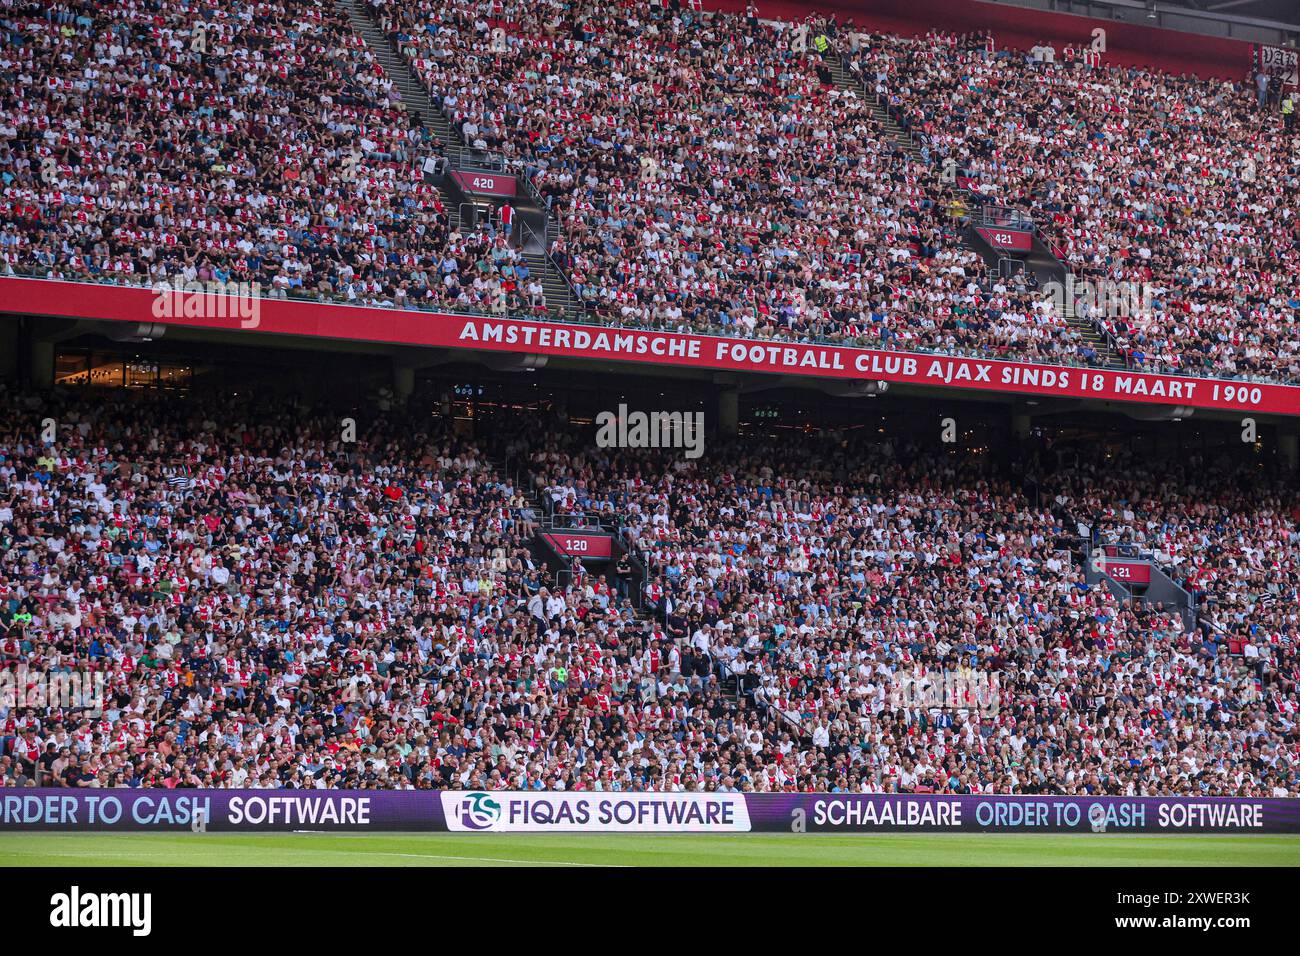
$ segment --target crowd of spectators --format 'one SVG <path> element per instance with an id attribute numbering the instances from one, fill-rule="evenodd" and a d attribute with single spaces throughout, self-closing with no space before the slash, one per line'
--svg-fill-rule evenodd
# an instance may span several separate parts
<path id="1" fill-rule="evenodd" d="M 1295 792 L 1296 748 L 1297 521 L 1300 513 L 1283 483 L 1240 470 L 1211 475 L 1198 459 L 1169 470 L 1071 458 L 1041 467 L 1042 505 L 1033 505 L 1019 483 L 971 456 L 956 464 L 917 448 L 811 439 L 805 446 L 785 435 L 776 443 L 746 441 L 656 474 L 645 455 L 552 449 L 539 473 L 557 509 L 618 517 L 653 574 L 648 592 L 677 636 L 688 635 L 719 656 L 818 746 L 756 776 L 763 786 L 812 772 L 821 788 L 880 790 L 909 779 L 915 787 L 951 792 Z M 1174 610 L 1118 601 L 1106 587 L 1086 587 L 1081 564 L 1064 550 L 1133 540 L 1139 529 L 1166 543 L 1155 558 L 1201 597 L 1202 630 L 1189 634 Z M 925 678 L 949 687 L 955 675 L 999 703 L 998 712 L 899 713 L 899 682 Z M 1149 502 L 1135 489 L 1162 489 Z"/>
<path id="2" fill-rule="evenodd" d="M 917 39 L 859 33 L 829 20 L 781 22 L 641 0 L 616 5 L 508 0 L 366 0 L 365 4 L 467 145 L 493 153 L 537 188 L 554 220 L 552 254 L 586 310 L 603 323 L 1085 364 L 1103 360 L 1029 273 L 999 277 L 963 239 L 964 221 L 940 162 L 955 159 L 975 200 L 1028 209 L 1043 235 L 1081 278 L 1146 290 L 1138 310 L 1083 310 L 1140 369 L 1294 379 L 1300 359 L 1289 332 L 1299 303 L 1296 139 L 1252 82 L 1221 83 L 1097 63 L 1041 44 L 1029 55 L 939 33 Z M 466 229 L 421 169 L 441 146 L 413 114 L 341 7 L 312 0 L 271 0 L 199 9 L 181 0 L 128 0 L 124 4 L 0 2 L 0 64 L 13 81 L 0 91 L 0 272 L 147 285 L 183 281 L 256 283 L 265 295 L 407 307 L 548 315 L 542 283 L 492 218 Z M 881 123 L 877 97 L 924 146 L 919 157 L 895 141 Z"/>
<path id="3" fill-rule="evenodd" d="M 0 273 L 159 287 L 179 281 L 254 284 L 267 296 L 296 296 L 352 303 L 526 313 L 540 311 L 541 291 L 516 250 L 489 226 L 462 232 L 450 221 L 439 190 L 423 178 L 422 161 L 438 149 L 425 127 L 402 107 L 400 93 L 338 6 L 306 0 L 268 0 L 202 7 L 180 0 L 125 0 L 121 3 L 6 1 L 0 4 L 0 67 L 8 79 L 0 93 Z"/>
<path id="4" fill-rule="evenodd" d="M 870 102 L 852 85 L 835 83 L 833 69 L 838 63 L 834 23 L 803 25 L 702 13 L 643 0 L 618 5 L 428 0 L 413 3 L 370 0 L 371 10 L 466 144 L 492 153 L 535 184 L 559 226 L 551 251 L 587 307 L 609 323 L 782 340 L 807 340 L 1085 362 L 1097 360 L 1088 343 L 1036 295 L 1031 277 L 1002 280 L 960 239 L 960 230 L 927 183 L 931 172 L 886 134 Z"/>
<path id="5" fill-rule="evenodd" d="M 851 58 L 852 68 L 938 163 L 952 159 L 981 201 L 1029 210 L 1047 241 L 1081 279 L 1139 290 L 1139 308 L 1085 307 L 1084 313 L 1108 330 L 1138 368 L 1293 380 L 1300 372 L 1300 350 L 1293 331 L 1300 302 L 1300 222 L 1295 201 L 1300 182 L 1300 148 L 1267 94 L 1257 94 L 1253 78 L 1237 82 L 1213 81 L 1129 67 L 1099 65 L 1085 50 L 1031 56 L 947 33 L 915 38 L 875 35 L 862 38 Z"/>
<path id="6" fill-rule="evenodd" d="M 1058 506 L 1087 515 L 1099 547 L 1149 555 L 1197 598 L 1203 617 L 1252 659 L 1274 657 L 1288 642 L 1296 618 L 1294 589 L 1300 569 L 1300 504 L 1291 483 L 1258 471 L 1245 471 L 1203 455 L 1161 464 L 1158 470 L 1132 453 L 1112 456 L 1103 463 L 1071 457 L 1069 465 L 1044 478 L 1043 493 L 1051 495 Z M 1240 506 L 1248 498 L 1250 508 Z"/>
<path id="7" fill-rule="evenodd" d="M 1300 791 L 1297 715 L 1297 511 L 1283 484 L 1250 472 L 1176 466 L 1121 469 L 1045 456 L 1017 475 L 989 455 L 956 455 L 830 433 L 711 442 L 702 459 L 675 458 L 668 450 L 597 449 L 581 426 L 499 415 L 477 440 L 442 417 L 394 409 L 362 422 L 356 443 L 342 442 L 339 419 L 295 403 L 229 395 L 217 400 L 4 393 L 0 441 L 0 666 L 32 675 L 94 670 L 107 688 L 102 712 L 0 701 L 0 781 L 3 785 L 748 790 L 1290 795 Z M 1175 609 L 1130 602 L 1087 580 L 1071 549 L 1083 523 L 1103 542 L 1141 544 L 1203 596 L 1202 626 L 1189 632 Z M 541 512 L 617 527 L 628 553 L 615 564 L 553 571 L 531 536 Z M 983 691 L 937 704 L 906 689 L 955 677 Z M 58 422 L 54 443 L 39 441 L 44 418 Z"/>
<path id="8" fill-rule="evenodd" d="M 0 465 L 0 665 L 40 675 L 89 668 L 102 675 L 107 692 L 102 714 L 0 704 L 0 783 L 90 786 L 634 788 L 716 782 L 718 741 L 758 718 L 722 696 L 706 664 L 694 667 L 655 635 L 654 627 L 600 579 L 561 588 L 527 551 L 529 501 L 490 464 L 493 443 L 458 440 L 448 422 L 393 416 L 374 421 L 355 447 L 340 443 L 340 421 L 289 403 L 233 401 L 191 406 L 164 400 L 61 404 L 56 398 L 5 395 Z M 60 435 L 53 445 L 32 444 L 33 418 L 56 417 Z"/>

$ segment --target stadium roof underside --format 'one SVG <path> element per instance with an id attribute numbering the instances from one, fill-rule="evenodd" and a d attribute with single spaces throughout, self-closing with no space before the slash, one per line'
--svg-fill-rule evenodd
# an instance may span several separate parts
<path id="1" fill-rule="evenodd" d="M 1244 36 L 1240 28 L 1253 26 L 1300 33 L 1300 7 L 1292 0 L 984 0 L 984 2 L 999 3 L 1022 7 L 1132 22 L 1150 21 L 1150 25 L 1220 36 L 1236 36 L 1246 39 L 1263 39 Z"/>
<path id="2" fill-rule="evenodd" d="M 1051 365 L 978 356 L 876 349 L 827 343 L 787 342 L 482 315 L 342 305 L 290 299 L 258 299 L 256 311 L 248 317 L 222 296 L 198 295 L 193 303 L 182 293 L 162 297 L 147 288 L 4 277 L 0 279 L 0 312 L 66 326 L 70 319 L 83 329 L 98 328 L 119 338 L 123 329 L 138 329 L 144 337 L 159 337 L 174 328 L 191 341 L 264 341 L 269 347 L 294 340 L 366 349 L 458 353 L 477 361 L 514 362 L 521 368 L 564 362 L 589 367 L 640 365 L 644 370 L 709 378 L 728 376 L 740 383 L 775 377 L 816 387 L 863 387 L 863 393 L 892 389 L 923 394 L 941 390 L 956 398 L 1074 401 L 1095 408 L 1181 417 L 1188 414 L 1300 417 L 1300 385 L 1193 377 L 1110 367 Z"/>

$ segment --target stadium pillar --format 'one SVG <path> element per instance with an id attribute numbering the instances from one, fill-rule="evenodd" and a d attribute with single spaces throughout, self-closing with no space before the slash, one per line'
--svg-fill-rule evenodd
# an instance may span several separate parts
<path id="1" fill-rule="evenodd" d="M 1030 415 L 1019 408 L 1020 407 L 1013 406 L 1011 423 L 1013 436 L 1020 442 L 1029 438 L 1032 424 L 1032 419 Z"/>
<path id="2" fill-rule="evenodd" d="M 738 431 L 738 404 L 739 392 L 734 389 L 724 389 L 718 394 L 717 409 L 718 431 L 719 436 L 728 437 L 735 436 Z"/>
<path id="3" fill-rule="evenodd" d="M 1283 463 L 1289 471 L 1297 471 L 1298 457 L 1300 451 L 1300 435 L 1283 433 L 1279 437 L 1279 452 Z"/>
<path id="4" fill-rule="evenodd" d="M 19 364 L 20 322 L 15 321 L 0 321 L 0 379 L 6 380 L 18 378 Z"/>
<path id="5" fill-rule="evenodd" d="M 408 399 L 414 391 L 415 381 L 415 368 L 411 366 L 394 362 L 393 367 L 392 382 L 393 390 L 397 397 L 403 400 Z"/>
<path id="6" fill-rule="evenodd" d="M 53 341 L 33 339 L 30 346 L 30 371 L 31 383 L 41 389 L 53 385 L 54 379 L 55 353 L 55 345 Z"/>

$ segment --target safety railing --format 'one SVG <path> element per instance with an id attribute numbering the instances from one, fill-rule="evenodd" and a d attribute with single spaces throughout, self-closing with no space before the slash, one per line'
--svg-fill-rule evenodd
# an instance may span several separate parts
<path id="1" fill-rule="evenodd" d="M 1032 217 L 1022 209 L 1007 206 L 984 204 L 976 207 L 971 214 L 972 225 L 988 228 L 997 228 L 1028 232 L 1036 232 L 1036 226 Z"/>
<path id="2" fill-rule="evenodd" d="M 793 337 L 779 336 L 751 339 L 765 345 L 784 344 L 821 345 L 950 358 L 965 358 L 1000 361 L 1021 361 L 1045 368 L 1096 368 L 1095 364 L 1066 356 L 1047 361 L 1020 358 L 1001 349 L 933 348 L 909 342 L 906 348 L 865 336 L 838 337 L 805 334 Z M 452 303 L 429 304 L 418 302 L 399 304 L 374 297 L 350 297 L 344 293 L 317 290 L 307 293 L 292 290 L 276 290 L 257 296 L 262 299 L 297 301 L 337 307 L 389 308 L 435 314 L 466 315 L 500 320 L 503 316 L 480 308 L 469 308 Z M 606 321 L 597 313 L 580 308 L 563 317 L 565 323 L 609 329 L 688 334 L 706 338 L 747 338 L 723 329 L 707 332 L 648 323 Z M 138 281 L 109 281 L 62 275 L 54 267 L 24 268 L 0 265 L 0 278 L 19 278 L 146 290 L 158 289 L 159 283 L 145 279 Z M 1192 374 L 1198 379 L 1241 383 L 1272 384 L 1295 384 L 1294 380 L 1257 375 L 1168 368 L 1159 363 L 1151 362 L 1139 370 L 1150 373 Z M 512 317 L 527 321 L 554 321 L 558 319 L 520 313 Z M 363 337 L 364 329 L 358 329 L 358 338 Z"/>

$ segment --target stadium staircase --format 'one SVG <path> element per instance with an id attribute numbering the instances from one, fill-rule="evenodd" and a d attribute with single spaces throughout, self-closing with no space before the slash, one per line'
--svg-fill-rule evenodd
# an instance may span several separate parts
<path id="1" fill-rule="evenodd" d="M 502 158 L 473 149 L 465 143 L 442 110 L 436 106 L 408 62 L 358 0 L 336 0 L 401 94 L 404 104 L 436 138 L 451 170 L 499 170 L 506 167 Z M 548 316 L 590 321 L 590 317 L 569 277 L 549 255 L 550 237 L 560 229 L 547 204 L 525 176 L 517 177 L 539 211 L 531 228 L 526 218 L 522 224 L 519 250 L 532 275 L 540 279 Z M 828 56 L 825 61 L 836 85 L 864 96 L 872 112 L 893 143 L 920 164 L 935 165 L 919 142 L 894 119 L 885 102 L 845 67 L 840 57 Z M 1124 355 L 1108 332 L 1084 317 L 1075 314 L 1072 302 L 1064 302 L 1061 317 L 1095 350 L 1100 366 L 1126 367 Z M 1024 261 L 1041 282 L 1057 281 L 1065 284 L 1068 268 L 1037 236 L 1034 250 Z M 461 229 L 474 228 L 476 222 L 468 221 L 466 197 L 445 178 L 439 184 L 452 226 Z M 964 241 L 988 260 L 998 257 L 969 229 Z M 955 216 L 963 215 L 966 205 L 955 185 L 951 210 Z"/>
<path id="2" fill-rule="evenodd" d="M 346 13 L 354 31 L 363 38 L 385 73 L 398 89 L 407 110 L 414 113 L 443 146 L 456 142 L 456 137 L 450 125 L 415 78 L 402 57 L 357 0 L 339 0 L 338 4 Z"/>
<path id="3" fill-rule="evenodd" d="M 879 97 L 861 81 L 845 68 L 841 59 L 833 56 L 827 56 L 825 60 L 837 86 L 863 96 L 874 115 L 889 135 L 892 141 L 919 162 L 928 163 L 925 155 L 916 140 L 895 121 Z"/>
<path id="4" fill-rule="evenodd" d="M 570 524 L 563 515 L 557 515 L 549 495 L 535 489 L 524 491 L 516 475 L 514 485 L 531 505 L 539 518 L 538 529 L 530 543 L 530 551 L 539 566 L 547 568 L 561 587 L 568 587 L 572 582 L 572 574 L 565 559 L 542 537 L 542 533 L 563 528 Z M 647 555 L 629 547 L 622 533 L 622 520 L 615 516 L 593 521 L 589 530 L 612 534 L 615 544 L 615 561 L 620 553 L 626 553 L 633 569 L 631 597 L 636 617 L 642 621 L 662 618 L 657 610 L 646 605 L 644 589 L 651 577 Z M 793 736 L 801 740 L 808 738 L 808 734 L 798 721 L 769 704 L 756 688 L 746 688 L 740 677 L 732 672 L 721 660 L 714 659 L 714 667 L 723 693 L 737 703 L 742 696 L 748 698 L 751 707 L 759 712 L 768 714 L 788 729 Z M 500 475 L 509 474 L 508 463 L 492 462 Z"/>
<path id="5" fill-rule="evenodd" d="M 1074 302 L 1067 297 L 1061 302 L 1057 312 L 1097 353 L 1102 364 L 1108 367 L 1124 368 L 1127 364 L 1122 351 L 1109 333 L 1088 318 L 1078 315 L 1074 307 Z M 1071 277 L 1077 282 L 1078 278 L 1072 274 L 1062 261 L 1059 282 L 1066 284 Z"/>
<path id="6" fill-rule="evenodd" d="M 403 104 L 437 140 L 450 169 L 500 170 L 504 165 L 500 158 L 474 150 L 463 141 L 442 110 L 437 107 L 404 57 L 367 12 L 360 0 L 335 0 L 346 14 L 354 31 L 366 42 L 387 77 L 391 79 L 401 95 Z M 545 224 L 540 234 L 523 220 L 519 250 L 533 276 L 540 278 L 548 314 L 552 317 L 577 317 L 581 310 L 580 300 L 568 279 L 549 256 L 547 237 L 554 225 L 544 201 L 525 177 L 517 177 L 539 209 L 540 221 Z M 461 211 L 466 207 L 465 198 L 446 178 L 438 184 L 452 227 L 471 230 L 476 224 Z"/>
<path id="7" fill-rule="evenodd" d="M 883 99 L 862 80 L 848 70 L 840 57 L 828 56 L 826 62 L 837 86 L 854 91 L 864 96 L 875 117 L 893 142 L 920 164 L 931 166 L 936 164 L 914 136 L 896 121 Z M 1076 314 L 1073 303 L 1066 300 L 1057 311 L 1075 333 L 1097 353 L 1099 366 L 1122 368 L 1127 366 L 1122 350 L 1107 331 L 1087 318 Z M 1034 249 L 1024 258 L 1024 267 L 1032 271 L 1040 283 L 1054 281 L 1066 285 L 1069 269 L 1050 247 L 1035 234 Z M 972 230 L 966 230 L 965 241 L 991 265 L 996 265 L 999 254 Z M 969 204 L 961 195 L 962 191 L 956 184 L 949 187 L 953 197 L 948 209 L 955 217 L 964 215 Z"/>
<path id="8" fill-rule="evenodd" d="M 1159 560 L 1156 554 L 1148 550 L 1135 548 L 1128 555 L 1114 555 L 1109 560 L 1121 561 L 1125 559 L 1150 563 L 1150 582 L 1138 590 L 1132 588 L 1097 564 L 1098 540 L 1095 535 L 1064 542 L 1070 553 L 1072 561 L 1083 572 L 1084 580 L 1091 586 L 1103 585 L 1120 601 L 1129 600 L 1156 605 L 1178 613 L 1187 633 L 1194 631 L 1198 625 L 1198 604 L 1195 596 L 1178 581 L 1175 570 Z M 1065 518 L 1068 524 L 1080 524 L 1072 515 Z"/>

